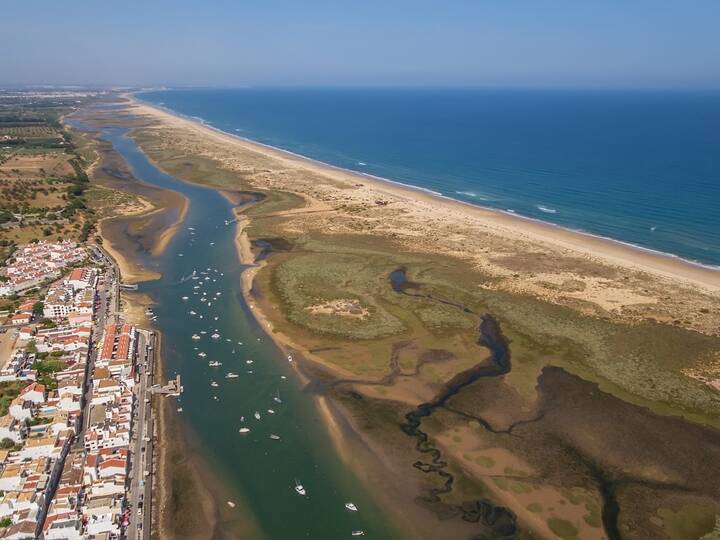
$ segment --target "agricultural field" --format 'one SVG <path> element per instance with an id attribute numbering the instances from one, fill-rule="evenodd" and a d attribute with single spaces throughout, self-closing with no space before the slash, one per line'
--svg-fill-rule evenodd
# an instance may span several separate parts
<path id="1" fill-rule="evenodd" d="M 61 117 L 88 97 L 58 93 L 42 94 L 32 92 L 0 91 L 0 257 L 5 258 L 15 245 L 38 239 L 53 240 L 63 238 L 85 240 L 94 227 L 95 218 L 88 204 L 86 192 L 90 184 L 86 171 L 90 163 L 81 153 L 71 134 L 60 122 Z"/>

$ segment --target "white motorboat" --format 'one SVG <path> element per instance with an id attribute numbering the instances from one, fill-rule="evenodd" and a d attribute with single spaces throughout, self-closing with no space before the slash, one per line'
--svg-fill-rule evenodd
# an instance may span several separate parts
<path id="1" fill-rule="evenodd" d="M 212 388 L 213 387 L 217 387 L 219 386 L 217 382 L 213 381 L 211 383 Z"/>
<path id="2" fill-rule="evenodd" d="M 252 360 L 246 360 L 246 364 L 251 364 L 255 361 Z"/>
<path id="3" fill-rule="evenodd" d="M 211 336 L 212 339 L 219 339 L 220 337 L 220 335 L 216 333 L 213 333 Z"/>
<path id="4" fill-rule="evenodd" d="M 267 412 L 270 414 L 275 414 L 275 411 L 272 409 L 267 409 Z"/>
<path id="5" fill-rule="evenodd" d="M 203 330 L 199 332 L 201 333 L 200 334 L 204 335 L 207 334 L 207 331 Z"/>
<path id="6" fill-rule="evenodd" d="M 190 298 L 188 296 L 184 296 L 180 298 L 184 301 L 186 301 Z"/>
<path id="7" fill-rule="evenodd" d="M 180 407 L 178 409 L 177 407 L 177 412 L 180 413 L 184 410 L 182 409 L 184 408 Z"/>
<path id="8" fill-rule="evenodd" d="M 191 336 L 193 340 L 197 340 L 201 339 L 201 336 L 197 334 L 194 334 Z"/>
<path id="9" fill-rule="evenodd" d="M 203 352 L 199 352 L 201 353 L 198 353 L 198 356 L 202 358 L 206 357 L 207 355 L 207 354 Z"/>
<path id="10" fill-rule="evenodd" d="M 270 439 L 275 440 L 280 440 L 280 436 L 279 436 L 275 434 L 270 434 Z"/>
<path id="11" fill-rule="evenodd" d="M 231 501 L 227 501 L 227 505 L 232 508 L 235 508 L 236 506 L 236 504 L 235 503 Z"/>
<path id="12" fill-rule="evenodd" d="M 225 377 L 228 379 L 237 378 L 240 376 L 236 373 L 230 372 L 228 373 L 227 373 Z"/>
<path id="13" fill-rule="evenodd" d="M 301 484 L 296 480 L 295 483 L 295 488 L 296 493 L 302 496 L 306 496 L 306 491 L 303 485 Z"/>
<path id="14" fill-rule="evenodd" d="M 192 311 L 189 311 L 189 314 L 193 316 L 197 314 L 194 310 L 190 310 Z"/>
<path id="15" fill-rule="evenodd" d="M 357 506 L 353 503 L 352 502 L 349 502 L 345 503 L 345 508 L 348 510 L 353 512 L 357 512 L 358 510 Z"/>
<path id="16" fill-rule="evenodd" d="M 239 433 L 246 433 L 250 432 L 250 429 L 245 427 L 239 429 Z"/>
<path id="17" fill-rule="evenodd" d="M 261 416 L 259 412 L 257 410 L 254 414 L 255 419 L 258 420 L 262 417 Z"/>
<path id="18" fill-rule="evenodd" d="M 288 362 L 292 362 L 293 360 L 292 355 L 288 355 L 287 358 Z"/>
<path id="19" fill-rule="evenodd" d="M 276 394 L 277 395 L 273 397 L 273 400 L 277 403 L 282 403 L 282 401 L 279 394 L 279 391 L 277 391 Z"/>
<path id="20" fill-rule="evenodd" d="M 355 530 L 351 532 L 352 537 L 353 536 L 364 536 L 365 534 L 366 533 L 362 530 Z"/>
<path id="21" fill-rule="evenodd" d="M 218 361 L 210 361 L 208 364 L 209 367 L 218 367 L 222 365 L 222 363 Z"/>

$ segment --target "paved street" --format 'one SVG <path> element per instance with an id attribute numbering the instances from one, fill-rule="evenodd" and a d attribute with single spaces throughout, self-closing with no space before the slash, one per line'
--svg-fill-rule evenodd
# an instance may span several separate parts
<path id="1" fill-rule="evenodd" d="M 152 383 L 155 347 L 155 333 L 141 330 L 138 334 L 137 355 L 137 366 L 138 382 L 134 390 L 135 400 L 131 430 L 129 485 L 127 504 L 129 511 L 129 523 L 125 531 L 125 539 L 148 539 L 150 534 L 152 495 L 152 475 L 145 472 L 152 473 L 153 439 L 153 419 L 147 390 Z M 106 266 L 105 282 L 98 290 L 99 305 L 94 332 L 93 347 L 90 352 L 83 405 L 83 420 L 81 432 L 78 436 L 78 445 L 82 446 L 83 437 L 89 420 L 89 403 L 91 395 L 91 377 L 98 352 L 97 348 L 103 329 L 109 321 L 119 323 L 120 297 L 120 277 L 119 270 L 114 260 L 99 246 L 92 246 L 93 257 Z"/>
<path id="2" fill-rule="evenodd" d="M 136 415 L 133 421 L 131 447 L 131 464 L 130 487 L 128 499 L 130 510 L 130 521 L 126 535 L 128 539 L 149 538 L 151 510 L 151 494 L 152 474 L 145 473 L 152 473 L 153 438 L 152 433 L 152 413 L 149 401 L 148 387 L 152 384 L 152 368 L 154 356 L 154 338 L 151 332 L 143 332 L 139 333 L 138 358 L 139 382 L 135 389 L 135 393 L 137 401 Z"/>

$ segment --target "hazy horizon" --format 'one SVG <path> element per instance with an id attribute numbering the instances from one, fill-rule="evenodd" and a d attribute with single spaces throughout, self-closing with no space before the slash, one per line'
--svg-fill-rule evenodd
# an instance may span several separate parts
<path id="1" fill-rule="evenodd" d="M 643 89 L 720 89 L 720 34 L 716 32 L 716 21 L 720 19 L 720 3 L 704 0 L 689 4 L 676 1 L 627 3 L 615 1 L 594 5 L 572 2 L 452 2 L 398 0 L 390 5 L 372 0 L 359 5 L 324 1 L 297 3 L 286 0 L 241 5 L 224 0 L 201 4 L 183 0 L 153 2 L 150 6 L 136 1 L 115 5 L 82 0 L 68 4 L 4 4 L 0 29 L 4 42 L 1 86 L 54 85 L 253 87 L 261 86 L 552 88 Z"/>

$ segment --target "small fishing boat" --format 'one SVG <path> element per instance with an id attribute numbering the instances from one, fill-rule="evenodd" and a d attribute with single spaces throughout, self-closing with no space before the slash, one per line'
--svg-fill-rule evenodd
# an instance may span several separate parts
<path id="1" fill-rule="evenodd" d="M 303 485 L 301 484 L 296 480 L 295 483 L 295 488 L 296 493 L 302 496 L 306 496 L 306 491 Z"/>
<path id="2" fill-rule="evenodd" d="M 293 360 L 293 359 L 292 355 L 288 355 L 287 358 L 288 362 L 292 362 Z"/>
<path id="3" fill-rule="evenodd" d="M 240 376 L 236 373 L 230 372 L 228 373 L 227 373 L 225 377 L 228 379 L 237 378 Z"/>
<path id="4" fill-rule="evenodd" d="M 227 501 L 227 505 L 232 508 L 235 508 L 236 506 L 236 504 L 235 503 L 231 501 Z"/>
<path id="5" fill-rule="evenodd" d="M 180 407 L 178 409 L 177 407 L 177 412 L 180 413 L 184 410 L 182 409 L 184 408 Z"/>
<path id="6" fill-rule="evenodd" d="M 250 429 L 246 427 L 244 427 L 239 429 L 239 433 L 246 433 L 250 432 Z"/>
<path id="7" fill-rule="evenodd" d="M 357 506 L 353 503 L 352 502 L 349 502 L 345 503 L 345 508 L 348 510 L 353 512 L 357 512 L 358 510 Z"/>
<path id="8" fill-rule="evenodd" d="M 257 410 L 254 414 L 255 419 L 258 420 L 262 417 L 261 416 L 259 412 Z"/>

